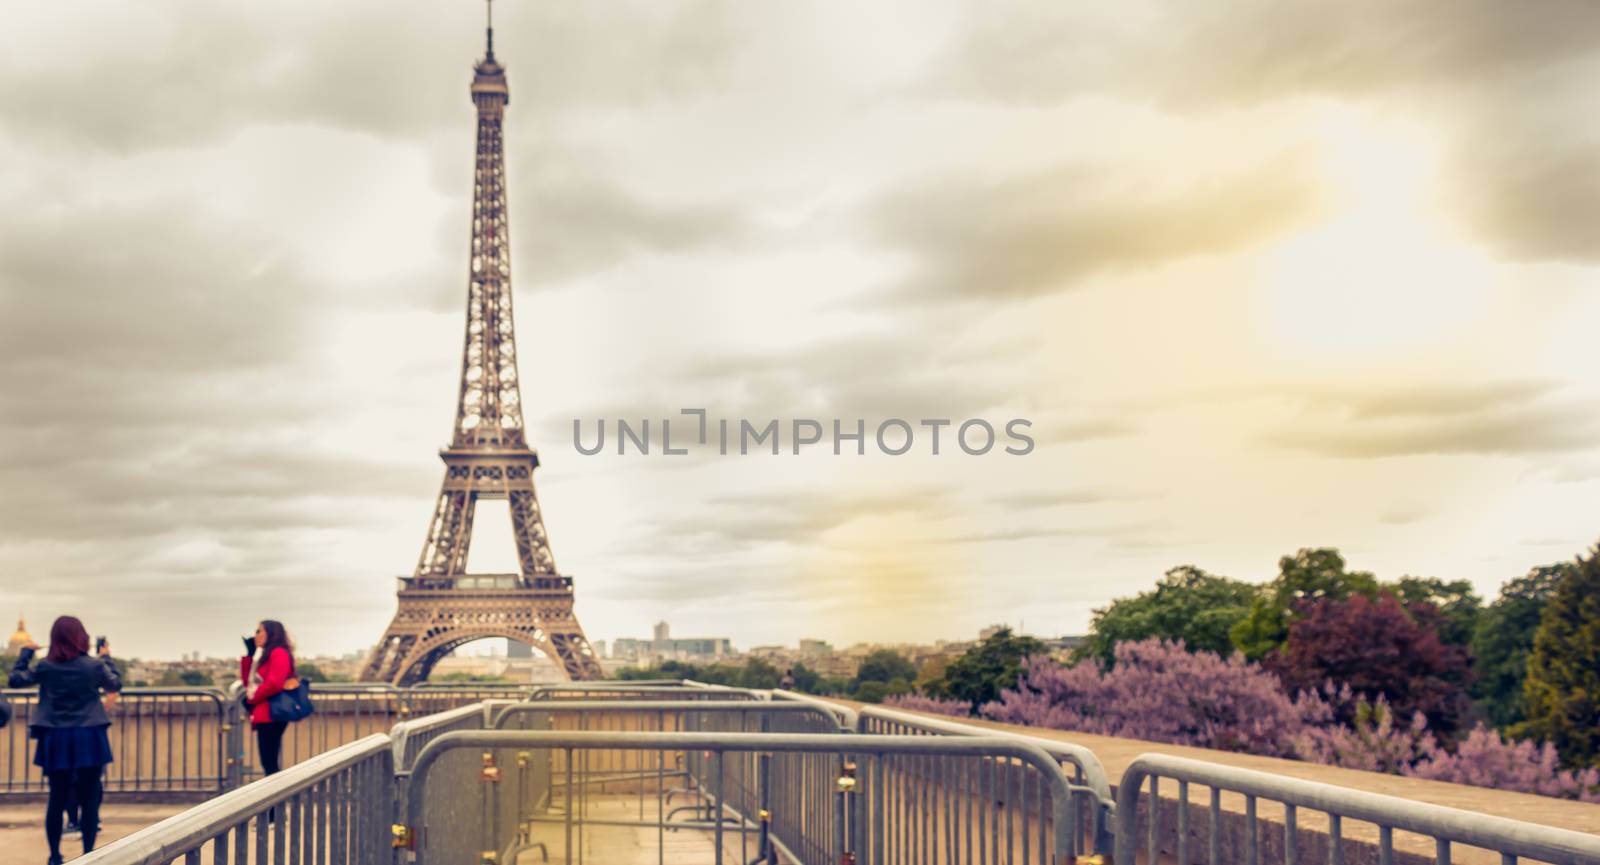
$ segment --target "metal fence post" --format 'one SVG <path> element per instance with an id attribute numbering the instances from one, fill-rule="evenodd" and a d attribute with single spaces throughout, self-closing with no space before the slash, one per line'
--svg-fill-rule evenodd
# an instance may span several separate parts
<path id="1" fill-rule="evenodd" d="M 222 791 L 228 791 L 242 786 L 245 773 L 245 761 L 247 757 L 245 734 L 249 721 L 238 695 L 238 682 L 230 689 L 223 712 L 219 746 L 224 761 Z"/>

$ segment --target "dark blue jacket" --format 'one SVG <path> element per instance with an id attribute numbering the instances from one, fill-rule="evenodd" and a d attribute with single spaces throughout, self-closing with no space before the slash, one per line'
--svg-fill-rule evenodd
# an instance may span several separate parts
<path id="1" fill-rule="evenodd" d="M 9 686 L 15 688 L 39 685 L 39 702 L 28 721 L 31 729 L 105 726 L 111 723 L 100 700 L 100 689 L 110 692 L 121 691 L 120 675 L 110 659 L 84 655 L 62 663 L 43 659 L 30 668 L 34 649 L 23 648 L 9 677 Z"/>

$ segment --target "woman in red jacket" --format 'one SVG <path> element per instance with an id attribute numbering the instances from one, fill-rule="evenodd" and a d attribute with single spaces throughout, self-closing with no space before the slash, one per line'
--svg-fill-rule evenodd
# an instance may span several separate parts
<path id="1" fill-rule="evenodd" d="M 257 737 L 259 759 L 265 776 L 279 772 L 282 740 L 288 722 L 272 720 L 267 700 L 283 691 L 297 687 L 294 672 L 293 649 L 284 626 L 276 620 L 262 620 L 252 637 L 243 638 L 247 654 L 242 657 L 240 680 L 244 683 L 246 704 L 251 710 L 251 721 Z M 259 648 L 261 661 L 254 663 L 252 656 Z"/>

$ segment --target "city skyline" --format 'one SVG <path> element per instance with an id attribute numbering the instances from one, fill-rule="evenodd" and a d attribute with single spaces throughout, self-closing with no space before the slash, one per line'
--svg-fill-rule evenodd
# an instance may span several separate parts
<path id="1" fill-rule="evenodd" d="M 1318 2 L 1292 15 L 1249 1 L 1219 11 L 1131 6 L 923 4 L 756 9 L 721 3 L 635 4 L 626 40 L 603 10 L 506 3 L 496 10 L 496 52 L 515 80 L 508 122 L 511 241 L 525 405 L 551 548 L 576 585 L 578 616 L 594 635 L 644 634 L 657 619 L 743 644 L 926 640 L 1025 616 L 1039 633 L 1083 633 L 1092 609 L 1143 590 L 1181 563 L 1260 583 L 1296 548 L 1337 546 L 1356 570 L 1469 580 L 1489 598 L 1502 582 L 1593 545 L 1600 488 L 1600 374 L 1592 350 L 1599 313 L 1600 125 L 1588 110 L 1600 66 L 1594 7 L 1552 3 L 1536 15 L 1444 1 L 1411 3 L 1379 22 Z M 281 618 L 312 655 L 369 649 L 394 608 L 394 577 L 410 572 L 438 475 L 458 369 L 472 155 L 472 110 L 462 93 L 482 44 L 479 9 L 370 3 L 18 7 L 0 30 L 0 445 L 0 612 L 39 623 L 72 612 L 131 655 L 230 652 L 258 618 Z M 1033 454 L 631 458 L 573 448 L 573 419 L 674 417 L 685 406 L 752 418 L 1033 418 Z M 516 570 L 508 515 L 490 502 L 478 515 L 473 571 Z M 1289 56 L 1254 34 L 1290 26 L 1306 50 Z"/>

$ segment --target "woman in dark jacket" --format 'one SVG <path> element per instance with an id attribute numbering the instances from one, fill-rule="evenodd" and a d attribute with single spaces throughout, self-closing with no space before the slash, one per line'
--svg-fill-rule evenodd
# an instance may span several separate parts
<path id="1" fill-rule="evenodd" d="M 258 753 L 263 773 L 269 775 L 279 772 L 282 740 L 287 722 L 272 720 L 268 700 L 286 689 L 292 690 L 298 684 L 294 679 L 293 649 L 284 626 L 276 620 L 262 620 L 253 637 L 243 637 L 246 653 L 241 660 L 240 679 L 245 688 L 245 701 L 250 710 L 251 723 L 257 737 Z M 252 656 L 259 648 L 261 660 L 257 663 Z"/>
<path id="2" fill-rule="evenodd" d="M 49 788 L 45 825 L 51 865 L 62 863 L 60 847 L 64 812 L 70 799 L 75 797 L 81 809 L 83 851 L 88 854 L 94 847 L 102 789 L 101 782 L 103 767 L 114 760 L 107 732 L 110 722 L 99 692 L 107 691 L 106 702 L 113 704 L 122 685 L 106 644 L 99 647 L 99 658 L 90 654 L 88 632 L 76 617 L 62 615 L 51 627 L 49 653 L 35 665 L 31 663 L 39 645 L 25 644 L 8 680 L 11 687 L 39 686 L 39 703 L 30 720 L 31 735 L 38 741 L 33 762 L 45 772 Z"/>

